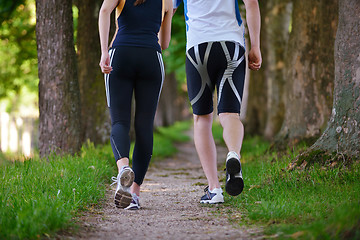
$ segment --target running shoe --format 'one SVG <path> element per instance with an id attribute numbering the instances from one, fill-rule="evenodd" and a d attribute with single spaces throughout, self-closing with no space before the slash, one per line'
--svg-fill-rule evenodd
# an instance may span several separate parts
<path id="1" fill-rule="evenodd" d="M 215 188 L 211 191 L 210 192 L 208 185 L 204 190 L 204 191 L 206 194 L 205 195 L 201 197 L 201 199 L 200 203 L 205 203 L 212 204 L 223 203 L 224 201 L 223 192 L 221 188 Z"/>
<path id="2" fill-rule="evenodd" d="M 139 198 L 135 193 L 132 193 L 132 199 L 129 206 L 124 209 L 126 210 L 138 210 L 140 209 Z"/>
<path id="3" fill-rule="evenodd" d="M 130 187 L 132 184 L 134 180 L 134 173 L 132 169 L 128 166 L 124 166 L 121 170 L 117 177 L 112 177 L 113 182 L 111 185 L 117 183 L 117 189 L 116 189 L 114 198 L 115 206 L 119 208 L 124 208 L 128 207 L 132 200 L 132 196 L 130 192 Z"/>
<path id="4" fill-rule="evenodd" d="M 243 190 L 244 184 L 243 180 L 241 167 L 240 158 L 235 152 L 232 151 L 228 153 L 226 161 L 226 180 L 225 189 L 228 194 L 232 196 L 236 196 L 240 194 Z"/>

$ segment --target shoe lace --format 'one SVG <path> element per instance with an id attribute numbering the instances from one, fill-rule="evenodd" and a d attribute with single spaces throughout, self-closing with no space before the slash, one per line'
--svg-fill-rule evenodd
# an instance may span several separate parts
<path id="1" fill-rule="evenodd" d="M 134 200 L 132 200 L 134 204 L 136 204 L 140 206 L 139 202 L 139 198 L 135 193 L 133 194 L 132 195 L 132 199 Z"/>
<path id="2" fill-rule="evenodd" d="M 209 190 L 209 186 L 208 186 L 206 187 L 205 187 L 204 191 L 208 198 L 208 199 L 212 199 L 211 198 Z"/>
<path id="3" fill-rule="evenodd" d="M 118 178 L 113 176 L 113 177 L 110 179 L 114 182 L 109 185 L 112 186 L 118 182 Z"/>

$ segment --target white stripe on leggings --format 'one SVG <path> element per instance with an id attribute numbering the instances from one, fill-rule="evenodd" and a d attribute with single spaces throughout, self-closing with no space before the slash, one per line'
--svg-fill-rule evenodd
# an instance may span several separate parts
<path id="1" fill-rule="evenodd" d="M 160 89 L 158 97 L 158 101 L 159 103 L 160 96 L 162 89 L 165 76 L 164 64 L 163 63 L 162 54 L 158 52 L 157 53 L 157 54 L 161 70 L 162 80 Z"/>
<path id="2" fill-rule="evenodd" d="M 109 75 L 111 74 L 104 74 L 105 86 L 107 100 L 107 104 L 109 108 L 110 106 L 110 97 L 109 80 Z M 110 60 L 110 66 L 112 66 L 113 57 L 115 52 L 115 49 L 111 49 L 109 50 Z"/>

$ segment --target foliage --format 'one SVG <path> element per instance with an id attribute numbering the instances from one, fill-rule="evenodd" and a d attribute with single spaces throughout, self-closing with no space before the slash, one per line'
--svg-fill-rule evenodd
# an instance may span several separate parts
<path id="1" fill-rule="evenodd" d="M 35 31 L 35 2 L 32 0 L 26 0 L 24 4 L 20 4 L 14 11 L 11 18 L 2 21 L 0 31 L 1 38 L 0 43 L 0 99 L 9 98 L 13 99 L 12 104 L 16 105 L 19 100 L 17 96 L 24 92 L 30 94 L 36 95 L 37 93 L 38 78 L 37 73 L 37 57 Z"/>
<path id="2" fill-rule="evenodd" d="M 242 165 L 245 185 L 243 193 L 237 197 L 225 196 L 227 206 L 232 206 L 232 211 L 240 212 L 243 224 L 258 224 L 265 225 L 265 232 L 273 238 L 282 239 L 292 238 L 303 239 L 357 239 L 360 235 L 359 221 L 360 217 L 360 204 L 359 200 L 360 184 L 360 163 L 347 164 L 325 165 L 316 162 L 304 170 L 295 169 L 287 172 L 286 168 L 299 152 L 289 152 L 288 156 L 278 157 L 275 153 L 267 152 L 269 145 L 259 140 L 245 139 L 242 151 Z M 233 219 L 231 214 L 229 219 Z"/>
<path id="3" fill-rule="evenodd" d="M 186 33 L 184 11 L 182 5 L 180 5 L 173 17 L 172 22 L 172 28 L 171 41 L 168 49 L 163 51 L 163 56 L 167 73 L 176 72 L 176 77 L 179 83 L 184 83 L 186 79 L 185 75 L 186 43 Z"/>
<path id="4" fill-rule="evenodd" d="M 24 4 L 25 0 L 1 0 L 0 3 L 0 23 L 11 18 L 16 9 L 19 5 Z"/>

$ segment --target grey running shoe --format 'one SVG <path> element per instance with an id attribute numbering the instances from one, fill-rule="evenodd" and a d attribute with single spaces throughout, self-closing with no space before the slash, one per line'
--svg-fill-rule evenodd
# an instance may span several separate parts
<path id="1" fill-rule="evenodd" d="M 114 198 L 115 206 L 119 208 L 124 208 L 128 207 L 132 200 L 132 196 L 130 192 L 130 187 L 132 184 L 134 180 L 134 173 L 132 169 L 128 166 L 124 166 L 121 170 L 117 177 L 112 177 L 113 182 L 114 181 L 111 185 L 117 183 L 117 187 L 116 189 Z"/>
<path id="2" fill-rule="evenodd" d="M 236 196 L 240 194 L 243 190 L 244 184 L 242 174 L 240 159 L 238 155 L 234 152 L 232 151 L 228 153 L 226 161 L 226 180 L 225 189 L 228 194 L 232 196 Z"/>
<path id="3" fill-rule="evenodd" d="M 212 204 L 223 203 L 224 201 L 223 192 L 221 188 L 215 188 L 211 191 L 209 190 L 209 186 L 207 186 L 204 190 L 204 191 L 206 194 L 205 195 L 201 197 L 201 199 L 200 203 L 205 203 Z"/>
<path id="4" fill-rule="evenodd" d="M 138 210 L 140 209 L 139 198 L 135 193 L 132 193 L 132 199 L 129 206 L 124 209 L 126 210 Z"/>

